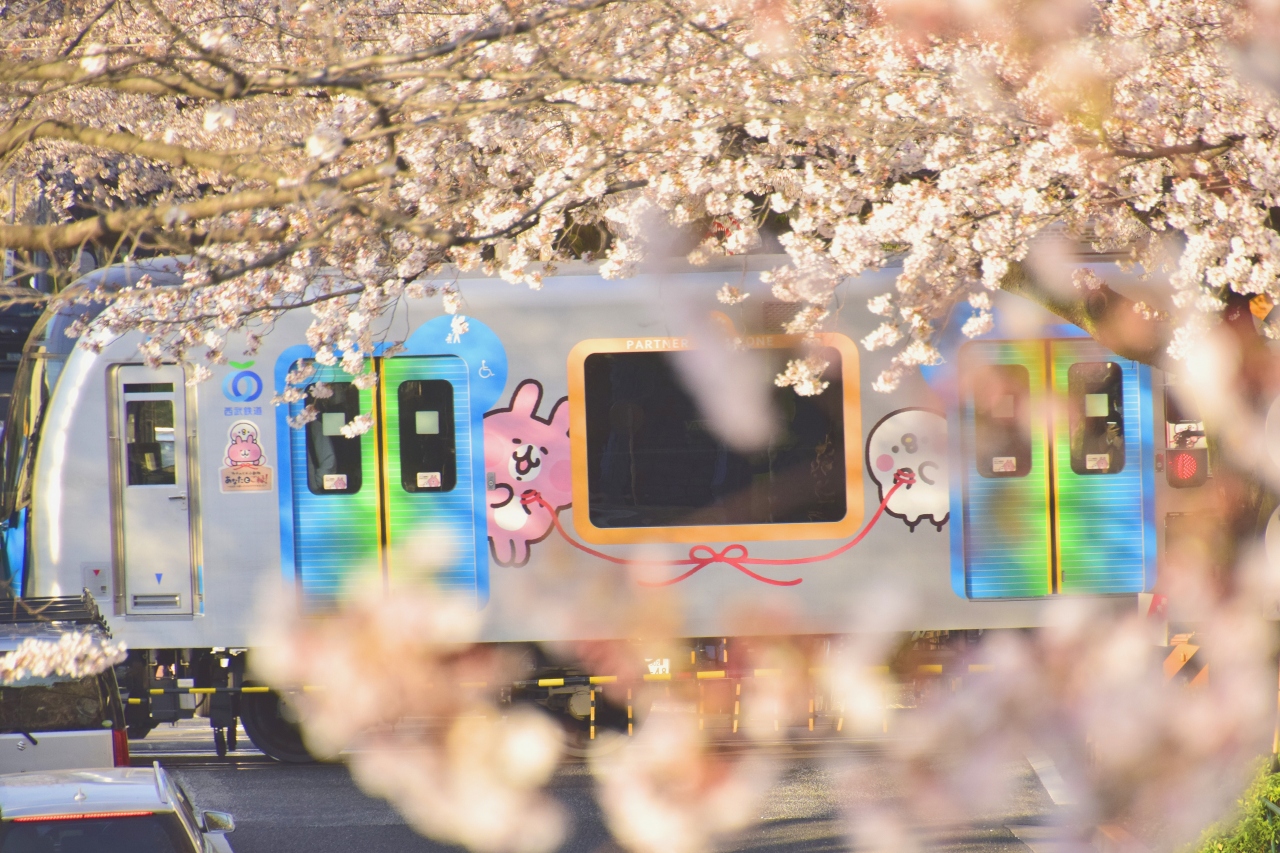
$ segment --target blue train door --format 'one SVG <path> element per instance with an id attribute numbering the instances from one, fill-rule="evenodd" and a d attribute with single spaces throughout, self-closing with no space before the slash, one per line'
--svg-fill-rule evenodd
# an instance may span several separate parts
<path id="1" fill-rule="evenodd" d="M 277 365 L 277 381 L 282 388 L 289 372 L 301 365 L 312 368 L 311 376 L 299 384 L 306 397 L 291 404 L 287 415 L 295 420 L 307 403 L 315 406 L 316 419 L 294 428 L 278 415 L 287 446 L 288 478 L 282 477 L 282 552 L 305 609 L 332 607 L 359 587 L 429 584 L 436 589 L 473 595 L 482 607 L 488 596 L 488 555 L 485 504 L 483 414 L 503 389 L 506 377 L 505 353 L 495 335 L 474 319 L 462 342 L 449 336 L 448 317 L 426 324 L 404 344 L 409 354 L 366 359 L 369 381 L 360 383 L 337 367 L 318 366 L 303 346 L 285 351 Z M 372 427 L 360 435 L 351 427 L 360 418 L 372 420 Z"/>
<path id="2" fill-rule="evenodd" d="M 1149 368 L 1113 354 L 1088 338 L 1054 340 L 969 342 L 961 350 L 960 454 L 963 554 L 966 594 L 972 598 L 1019 598 L 1078 593 L 1106 594 L 1134 593 L 1149 589 L 1154 581 L 1155 546 L 1151 384 Z"/>

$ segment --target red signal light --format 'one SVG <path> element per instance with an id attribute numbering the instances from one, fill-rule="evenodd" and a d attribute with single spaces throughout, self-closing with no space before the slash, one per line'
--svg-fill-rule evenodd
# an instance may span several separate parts
<path id="1" fill-rule="evenodd" d="M 1198 465 L 1194 457 L 1190 453 L 1183 452 L 1175 454 L 1170 462 L 1170 464 L 1176 477 L 1181 480 L 1191 479 L 1197 473 Z"/>
<path id="2" fill-rule="evenodd" d="M 1166 466 L 1166 478 L 1169 485 L 1176 488 L 1192 487 L 1201 485 L 1207 480 L 1207 451 L 1199 448 L 1169 450 Z"/>

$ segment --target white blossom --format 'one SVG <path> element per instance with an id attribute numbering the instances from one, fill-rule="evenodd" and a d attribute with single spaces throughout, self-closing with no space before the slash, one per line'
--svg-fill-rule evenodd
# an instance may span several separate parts
<path id="1" fill-rule="evenodd" d="M 740 304 L 746 300 L 750 295 L 750 293 L 742 290 L 741 288 L 727 284 L 725 284 L 716 292 L 717 300 L 721 303 L 729 306 Z"/>
<path id="2" fill-rule="evenodd" d="M 99 673 L 125 659 L 128 647 L 122 642 L 108 640 L 98 633 L 71 631 L 60 635 L 56 641 L 33 638 L 25 639 L 12 651 L 0 656 L 0 685 L 17 683 L 25 679 L 58 676 L 69 678 L 81 678 Z"/>
<path id="3" fill-rule="evenodd" d="M 799 396 L 813 396 L 819 394 L 830 385 L 820 378 L 830 364 L 816 357 L 809 357 L 802 359 L 792 359 L 788 361 L 786 368 L 775 380 L 777 387 L 791 387 Z"/>
<path id="4" fill-rule="evenodd" d="M 94 42 L 87 45 L 83 56 L 80 61 L 81 68 L 89 75 L 99 75 L 107 68 L 106 46 L 100 43 Z"/>
<path id="5" fill-rule="evenodd" d="M 204 113 L 203 126 L 204 130 L 211 133 L 232 128 L 236 125 L 237 112 L 234 107 L 223 104 L 217 104 L 207 108 Z"/>
<path id="6" fill-rule="evenodd" d="M 308 156 L 322 163 L 330 163 L 340 156 L 345 147 L 345 138 L 339 130 L 330 126 L 323 125 L 318 127 L 307 137 L 305 149 Z"/>

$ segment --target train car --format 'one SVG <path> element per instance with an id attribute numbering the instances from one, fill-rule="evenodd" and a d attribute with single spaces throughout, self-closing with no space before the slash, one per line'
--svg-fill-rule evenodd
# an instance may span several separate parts
<path id="1" fill-rule="evenodd" d="M 1182 510 L 1182 489 L 1201 486 L 1209 472 L 1199 417 L 1173 401 L 1161 373 L 1108 352 L 1080 331 L 1026 301 L 996 293 L 995 327 L 974 341 L 960 336 L 961 315 L 940 336 L 943 359 L 884 394 L 870 387 L 889 359 L 858 344 L 878 323 L 862 304 L 892 287 L 893 269 L 843 284 L 828 329 L 810 342 L 784 332 L 796 305 L 776 300 L 760 275 L 785 259 L 750 256 L 606 282 L 592 263 L 566 264 L 538 291 L 456 271 L 439 280 L 460 293 L 466 330 L 434 300 L 409 301 L 384 318 L 387 342 L 368 355 L 362 383 L 335 366 L 342 353 L 316 353 L 306 344 L 307 310 L 285 312 L 251 357 L 233 335 L 212 379 L 192 385 L 186 365 L 143 366 L 136 336 L 78 348 L 64 330 L 93 305 L 50 310 L 30 339 L 18 373 L 5 447 L 5 570 L 11 587 L 29 597 L 90 591 L 133 652 L 125 679 L 133 735 L 192 712 L 193 700 L 153 689 L 243 683 L 243 649 L 252 654 L 259 597 L 281 588 L 303 611 L 326 611 L 373 583 L 390 591 L 420 583 L 464 597 L 483 615 L 483 642 L 532 644 L 625 640 L 608 620 L 548 617 L 591 604 L 582 590 L 594 587 L 668 609 L 672 633 L 696 641 L 776 633 L 830 636 L 865 630 L 930 631 L 1018 628 L 1042 624 L 1045 600 L 1070 595 L 1129 597 L 1155 588 L 1161 536 Z M 301 749 L 272 694 L 226 694 L 212 697 L 213 725 L 233 732 L 237 715 L 265 753 L 295 759 Z M 159 287 L 174 278 L 172 260 L 95 272 L 89 284 L 125 285 L 148 272 Z M 817 359 L 822 393 L 803 395 L 773 382 L 792 359 Z M 905 604 L 867 626 L 857 615 L 888 588 Z M 715 297 L 727 283 L 749 297 L 730 306 Z M 296 429 L 289 422 L 310 402 L 319 416 Z M 271 400 L 292 387 L 299 399 L 275 406 Z M 352 434 L 360 417 L 372 417 L 372 429 Z"/>

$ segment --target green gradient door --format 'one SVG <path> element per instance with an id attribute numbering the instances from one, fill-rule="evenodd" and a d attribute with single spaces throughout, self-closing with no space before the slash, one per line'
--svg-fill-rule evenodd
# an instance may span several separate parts
<path id="1" fill-rule="evenodd" d="M 380 395 L 382 400 L 384 492 L 388 579 L 392 586 L 430 581 L 434 588 L 457 591 L 474 589 L 476 570 L 476 516 L 474 512 L 470 390 L 466 363 L 454 356 L 385 358 L 380 364 Z"/>
<path id="2" fill-rule="evenodd" d="M 1046 352 L 1043 341 L 1017 342 L 981 342 L 968 343 L 960 353 L 962 475 L 964 540 L 967 594 L 972 598 L 1006 598 L 1043 596 L 1055 591 L 1050 536 L 1049 443 L 1047 439 Z"/>
<path id="3" fill-rule="evenodd" d="M 1053 428 L 1054 535 L 1058 588 L 1061 593 L 1119 594 L 1143 592 L 1154 579 L 1155 546 L 1152 467 L 1154 430 L 1150 394 L 1150 368 L 1109 352 L 1091 339 L 1050 341 L 1053 395 L 1059 402 Z"/>
<path id="4" fill-rule="evenodd" d="M 306 399 L 292 403 L 289 414 L 296 418 L 308 403 L 318 411 L 316 419 L 290 432 L 291 473 L 294 510 L 295 565 L 304 606 L 310 610 L 334 605 L 360 584 L 375 584 L 381 580 L 380 487 L 377 435 L 373 429 L 361 435 L 347 435 L 359 415 L 370 417 L 375 411 L 375 390 L 358 388 L 340 367 L 315 365 L 315 375 L 306 389 Z"/>

